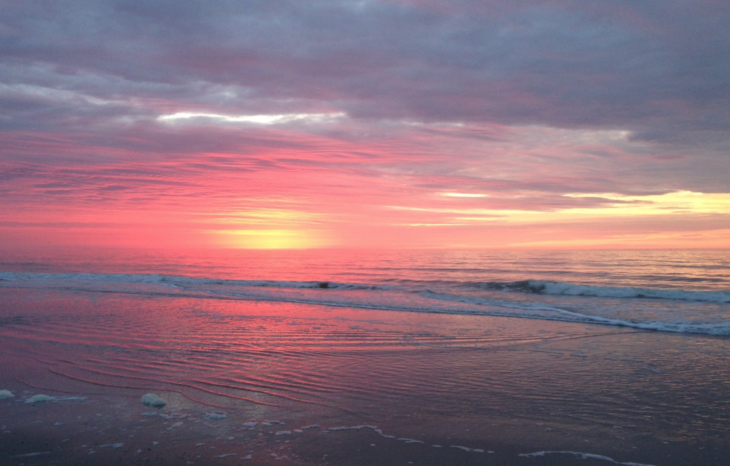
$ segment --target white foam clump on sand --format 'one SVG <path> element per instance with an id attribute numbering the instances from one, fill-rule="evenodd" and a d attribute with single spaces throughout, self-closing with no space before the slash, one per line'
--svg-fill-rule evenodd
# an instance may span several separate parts
<path id="1" fill-rule="evenodd" d="M 16 455 L 13 457 L 18 458 L 32 457 L 44 455 L 49 455 L 52 453 L 49 451 L 45 451 L 41 452 L 35 452 L 24 454 Z"/>
<path id="2" fill-rule="evenodd" d="M 592 459 L 606 461 L 615 464 L 626 466 L 654 466 L 649 464 L 629 462 L 619 462 L 609 457 L 601 455 L 581 452 L 569 451 L 540 451 L 535 453 L 523 454 L 518 455 L 522 457 L 543 457 L 552 454 L 565 454 L 577 456 L 583 459 Z"/>
<path id="3" fill-rule="evenodd" d="M 48 402 L 69 401 L 85 401 L 88 397 L 55 397 L 42 394 L 38 394 L 26 399 L 25 403 L 29 404 L 38 403 Z"/>
<path id="4" fill-rule="evenodd" d="M 416 444 L 416 443 L 420 444 L 424 444 L 424 442 L 423 441 L 407 438 L 399 438 L 396 440 L 405 442 L 407 444 Z"/>
<path id="5" fill-rule="evenodd" d="M 205 419 L 212 420 L 219 420 L 226 419 L 227 415 L 225 413 L 221 412 L 211 412 L 205 414 Z"/>
<path id="6" fill-rule="evenodd" d="M 180 421 L 174 423 L 173 424 L 165 430 L 169 430 L 168 431 L 178 427 L 180 427 L 184 425 L 184 423 Z"/>
<path id="7" fill-rule="evenodd" d="M 453 448 L 458 449 L 469 452 L 484 453 L 485 453 L 485 450 L 476 448 L 472 448 L 463 446 L 456 445 L 452 445 L 449 447 Z M 489 453 L 494 453 L 491 451 L 489 451 Z"/>
<path id="8" fill-rule="evenodd" d="M 323 433 L 327 433 L 331 431 L 357 430 L 369 429 L 381 436 L 385 438 L 392 439 L 396 439 L 396 437 L 392 435 L 384 434 L 381 429 L 376 426 L 368 425 L 359 425 L 355 426 L 345 426 L 331 427 L 326 429 L 321 432 Z"/>
<path id="9" fill-rule="evenodd" d="M 25 403 L 31 404 L 32 403 L 39 403 L 43 402 L 56 401 L 57 399 L 56 397 L 48 396 L 49 395 L 38 394 L 26 399 Z"/>
<path id="10" fill-rule="evenodd" d="M 156 395 L 148 393 L 141 397 L 141 401 L 145 406 L 149 406 L 157 408 L 161 408 L 167 405 L 167 402 L 163 399 Z"/>
<path id="11" fill-rule="evenodd" d="M 5 390 L 0 390 L 0 399 L 7 399 L 12 398 L 15 396 L 8 390 L 7 390 L 3 389 Z"/>

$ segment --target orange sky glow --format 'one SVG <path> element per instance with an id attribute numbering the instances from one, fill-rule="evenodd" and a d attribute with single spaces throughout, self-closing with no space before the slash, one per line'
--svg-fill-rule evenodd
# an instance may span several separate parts
<path id="1" fill-rule="evenodd" d="M 264 7 L 222 4 L 165 13 L 151 6 L 110 7 L 89 3 L 84 11 L 48 11 L 13 5 L 0 23 L 3 60 L 0 66 L 0 242 L 9 247 L 59 246 L 269 248 L 730 248 L 730 114 L 727 67 L 716 66 L 727 49 L 710 47 L 700 34 L 676 37 L 676 29 L 706 31 L 710 20 L 728 13 L 721 3 L 703 0 L 704 11 L 688 18 L 681 6 L 666 7 L 662 22 L 634 5 L 597 5 L 564 0 L 531 8 L 531 2 L 447 2 L 420 1 L 320 2 Z M 707 60 L 701 67 L 694 62 L 700 49 Z M 88 27 L 85 16 L 94 17 L 98 27 Z"/>

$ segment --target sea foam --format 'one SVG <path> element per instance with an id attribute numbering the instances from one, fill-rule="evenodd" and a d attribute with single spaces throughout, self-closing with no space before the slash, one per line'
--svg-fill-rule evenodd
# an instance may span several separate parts
<path id="1" fill-rule="evenodd" d="M 18 287 L 113 292 L 163 297 L 189 297 L 232 300 L 282 302 L 376 310 L 476 315 L 551 320 L 617 326 L 665 332 L 717 335 L 730 335 L 730 322 L 727 317 L 730 294 L 726 291 L 709 291 L 588 285 L 542 280 L 525 280 L 509 282 L 437 281 L 402 280 L 395 284 L 369 283 L 347 283 L 321 280 L 293 281 L 224 279 L 153 274 L 52 274 L 0 272 L 0 287 Z"/>
<path id="2" fill-rule="evenodd" d="M 645 298 L 703 302 L 724 303 L 730 303 L 730 293 L 723 291 L 699 291 L 676 289 L 658 289 L 627 287 L 595 286 L 583 285 L 564 282 L 559 282 L 540 280 L 524 280 L 512 282 L 489 282 L 479 285 L 488 289 L 514 291 L 541 294 L 569 296 L 599 297 L 616 298 Z"/>
<path id="3" fill-rule="evenodd" d="M 144 405 L 157 408 L 161 408 L 167 405 L 167 403 L 165 400 L 154 394 L 149 393 L 141 396 L 141 401 Z"/>
<path id="4" fill-rule="evenodd" d="M 584 460 L 589 459 L 604 461 L 625 466 L 655 466 L 649 464 L 630 462 L 621 462 L 617 461 L 612 458 L 602 455 L 582 452 L 570 451 L 541 451 L 527 454 L 520 454 L 519 457 L 544 457 L 550 455 L 569 455 L 576 456 Z"/>

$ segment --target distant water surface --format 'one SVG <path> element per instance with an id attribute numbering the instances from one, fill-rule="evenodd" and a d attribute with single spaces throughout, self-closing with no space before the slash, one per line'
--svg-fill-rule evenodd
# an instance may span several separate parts
<path id="1" fill-rule="evenodd" d="M 370 309 L 500 316 L 624 326 L 647 330 L 718 335 L 730 335 L 730 250 L 527 251 L 441 250 L 298 250 L 262 251 L 240 250 L 128 250 L 70 249 L 61 251 L 5 252 L 0 258 L 0 286 L 11 286 L 90 289 L 136 293 L 190 293 L 230 299 L 307 303 Z"/>
<path id="2" fill-rule="evenodd" d="M 0 386 L 15 396 L 1 401 L 0 463 L 14 464 L 38 456 L 36 464 L 179 464 L 177 454 L 207 465 L 253 458 L 253 464 L 322 464 L 326 454 L 333 464 L 511 464 L 535 466 L 586 464 L 725 465 L 730 457 L 730 308 L 728 251 L 579 251 L 575 252 L 491 251 L 188 251 L 85 250 L 3 252 L 0 256 Z M 170 403 L 160 411 L 142 405 L 139 398 L 148 392 L 162 396 Z M 53 397 L 46 404 L 30 402 L 39 394 Z M 170 462 L 158 460 L 164 450 Z"/>
<path id="3" fill-rule="evenodd" d="M 730 291 L 730 250 L 607 250 L 585 251 L 437 250 L 237 250 L 230 249 L 170 250 L 98 249 L 69 248 L 48 250 L 0 250 L 0 271 L 56 273 L 148 273 L 177 275 L 203 278 L 300 281 L 325 280 L 366 283 L 383 283 L 404 281 L 445 282 L 512 282 L 530 279 L 612 287 L 666 288 L 700 291 Z"/>

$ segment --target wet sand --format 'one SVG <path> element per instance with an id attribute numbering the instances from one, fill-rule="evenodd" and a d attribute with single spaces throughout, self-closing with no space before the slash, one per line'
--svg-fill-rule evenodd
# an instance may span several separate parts
<path id="1" fill-rule="evenodd" d="M 425 464 L 580 465 L 630 463 L 661 465 L 726 465 L 730 456 L 730 340 L 726 338 L 666 334 L 611 327 L 495 317 L 407 313 L 281 303 L 263 303 L 183 297 L 146 296 L 70 291 L 3 290 L 0 296 L 0 389 L 10 390 L 15 397 L 0 401 L 0 464 L 18 465 L 137 464 L 331 464 L 354 465 Z M 141 396 L 154 392 L 168 402 L 161 410 L 142 405 Z M 41 393 L 57 399 L 29 404 L 30 397 Z"/>

